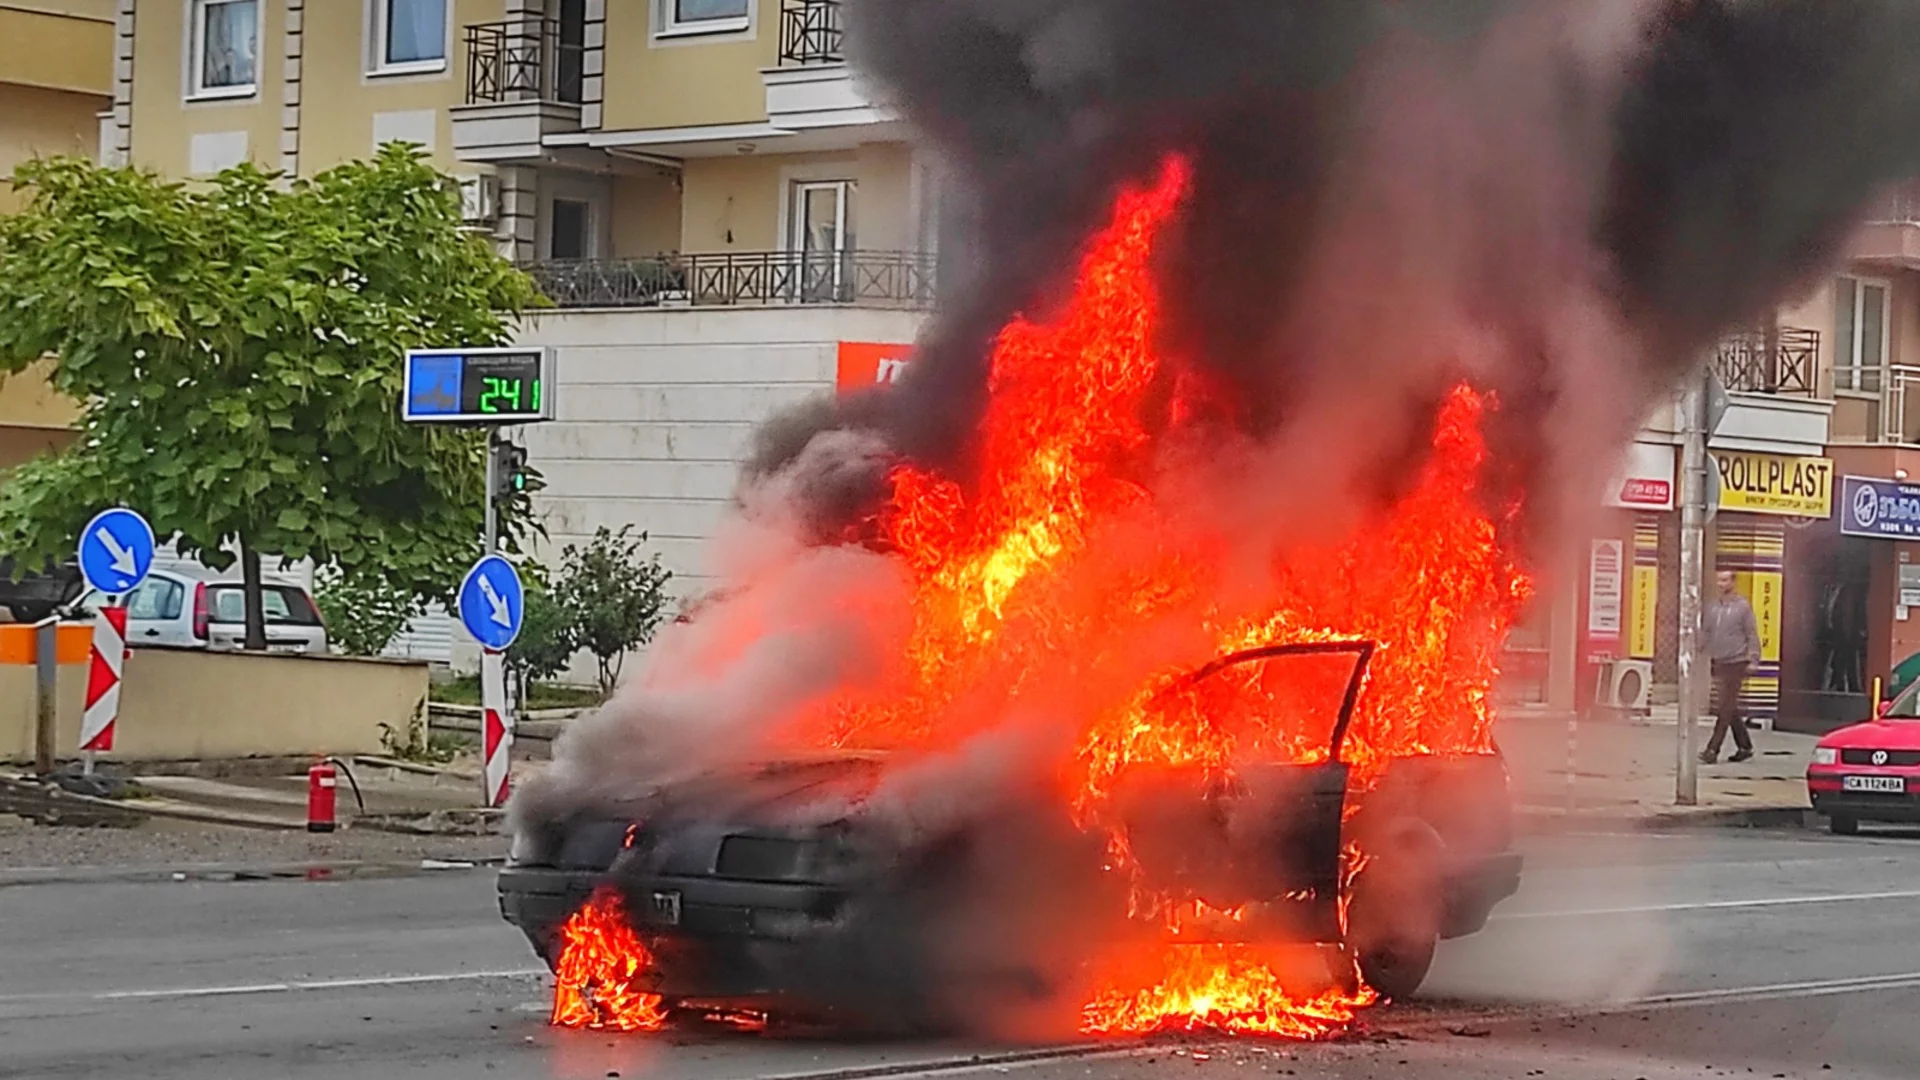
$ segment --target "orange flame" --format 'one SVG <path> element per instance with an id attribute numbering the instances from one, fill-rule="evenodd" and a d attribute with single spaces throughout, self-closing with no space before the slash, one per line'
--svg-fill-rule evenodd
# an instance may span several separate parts
<path id="1" fill-rule="evenodd" d="M 1500 541 L 1500 512 L 1489 513 L 1481 483 L 1488 450 L 1480 428 L 1493 399 L 1463 385 L 1448 394 L 1436 416 L 1430 453 L 1397 502 L 1339 541 L 1270 541 L 1262 567 L 1231 557 L 1259 538 L 1223 536 L 1161 493 L 1176 448 L 1213 447 L 1200 414 L 1224 396 L 1205 372 L 1161 349 L 1161 306 L 1152 263 L 1155 239 L 1189 192 L 1190 166 L 1174 158 L 1150 185 L 1121 194 L 1109 224 L 1088 242 L 1069 303 L 1049 319 L 1015 318 L 995 341 L 971 484 L 919 465 L 897 467 L 881 528 L 914 581 L 912 628 L 878 694 L 866 689 L 795 718 L 788 735 L 797 746 L 885 749 L 943 748 L 1035 712 L 1066 716 L 1072 750 L 1059 764 L 1062 803 L 1085 827 L 1106 829 L 1116 866 L 1135 871 L 1135 895 L 1145 888 L 1109 805 L 1116 783 L 1129 768 L 1198 766 L 1220 777 L 1245 764 L 1325 762 L 1342 678 L 1313 663 L 1285 673 L 1236 671 L 1184 690 L 1174 680 L 1218 654 L 1266 644 L 1367 638 L 1378 647 L 1340 756 L 1364 786 L 1396 757 L 1492 751 L 1491 698 L 1500 646 L 1530 582 Z M 1204 1028 L 1314 1038 L 1341 1031 L 1377 996 L 1365 988 L 1293 997 L 1258 946 L 1178 944 L 1168 940 L 1101 958 L 1100 990 L 1081 1015 L 1085 1032 L 1111 1034 Z M 647 960 L 638 941 L 616 942 L 604 904 L 568 941 L 589 956 L 587 972 L 618 996 Z M 563 971 L 564 1019 L 596 1015 L 579 988 L 590 984 Z M 1194 898 L 1157 896 L 1143 910 L 1165 912 Z M 1216 464 L 1183 459 L 1187 475 Z M 1347 880 L 1364 857 L 1349 850 Z"/>
<path id="2" fill-rule="evenodd" d="M 609 889 L 600 889 L 560 929 L 563 952 L 558 969 L 550 1022 L 556 1026 L 629 1032 L 659 1030 L 667 1020 L 662 998 L 637 988 L 638 979 L 654 964 L 652 954 L 630 927 L 619 895 Z"/>

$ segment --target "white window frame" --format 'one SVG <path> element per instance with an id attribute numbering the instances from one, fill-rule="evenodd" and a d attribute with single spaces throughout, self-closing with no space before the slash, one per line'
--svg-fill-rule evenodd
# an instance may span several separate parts
<path id="1" fill-rule="evenodd" d="M 255 97 L 259 94 L 264 55 L 264 0 L 187 0 L 188 34 L 187 65 L 187 101 L 199 101 Z M 230 86 L 204 86 L 201 81 L 204 75 L 205 13 L 210 6 L 234 2 L 252 2 L 255 7 L 254 32 L 254 81 Z"/>
<path id="2" fill-rule="evenodd" d="M 847 222 L 857 190 L 857 181 L 850 178 L 818 179 L 793 178 L 788 181 L 787 192 L 786 234 L 783 250 L 799 253 L 806 252 L 804 233 L 807 226 L 804 193 L 810 190 L 837 189 L 834 254 L 847 252 Z"/>
<path id="3" fill-rule="evenodd" d="M 662 38 L 744 33 L 753 29 L 754 17 L 760 0 L 747 0 L 745 14 L 738 16 L 681 21 L 676 14 L 678 0 L 654 0 L 654 37 Z"/>
<path id="4" fill-rule="evenodd" d="M 1840 342 L 1837 325 L 1833 366 L 1834 389 L 1838 392 L 1877 394 L 1891 357 L 1891 330 L 1894 291 L 1891 280 L 1850 274 L 1840 276 L 1840 280 L 1853 282 L 1854 288 L 1851 341 Z M 1883 301 L 1881 307 L 1880 354 L 1876 359 L 1860 356 L 1864 336 L 1861 331 L 1865 295 L 1868 288 L 1881 289 Z M 1843 346 L 1851 352 L 1844 360 L 1838 353 Z M 1866 372 L 1874 372 L 1874 376 L 1866 377 Z"/>
<path id="5" fill-rule="evenodd" d="M 372 77 L 384 77 L 444 73 L 448 71 L 453 50 L 453 23 L 458 0 L 445 0 L 441 58 L 436 59 L 396 62 L 387 61 L 389 16 L 394 0 L 369 0 L 366 5 L 368 61 L 367 74 Z"/>

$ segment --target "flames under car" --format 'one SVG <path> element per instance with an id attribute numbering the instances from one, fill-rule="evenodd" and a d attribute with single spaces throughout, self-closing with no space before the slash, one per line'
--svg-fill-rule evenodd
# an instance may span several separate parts
<path id="1" fill-rule="evenodd" d="M 1006 797 L 941 830 L 906 831 L 860 808 L 883 776 L 884 754 L 837 753 L 740 768 L 660 787 L 622 806 L 523 827 L 498 884 L 502 913 L 552 966 L 560 962 L 562 924 L 598 890 L 612 888 L 654 958 L 642 981 L 666 1001 L 937 1025 L 937 987 L 966 981 L 1043 998 L 1069 982 L 1072 957 L 1047 956 L 1063 935 L 1020 913 L 1070 896 L 1065 922 L 1111 932 L 1312 943 L 1340 948 L 1373 988 L 1394 999 L 1411 995 L 1425 978 L 1437 940 L 1473 933 L 1518 886 L 1521 860 L 1512 850 L 1508 775 L 1498 754 L 1402 757 L 1360 786 L 1341 754 L 1373 646 L 1366 641 L 1268 646 L 1224 656 L 1175 684 L 1180 689 L 1294 657 L 1350 657 L 1325 761 L 1235 768 L 1224 782 L 1215 770 L 1159 768 L 1123 776 L 1112 797 L 1138 878 L 1115 868 L 1106 836 L 1075 828 L 1055 801 Z M 1168 909 L 1234 913 L 1231 918 L 1190 919 L 1173 931 Z M 1139 879 L 1164 903 L 1151 921 L 1140 917 Z M 1342 852 L 1362 851 L 1358 870 Z"/>

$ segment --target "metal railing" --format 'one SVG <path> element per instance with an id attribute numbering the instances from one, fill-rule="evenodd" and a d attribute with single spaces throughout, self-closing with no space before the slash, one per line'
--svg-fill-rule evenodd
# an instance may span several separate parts
<path id="1" fill-rule="evenodd" d="M 782 66 L 831 64 L 844 61 L 841 0 L 782 0 L 780 31 L 779 61 Z"/>
<path id="2" fill-rule="evenodd" d="M 1880 438 L 1882 442 L 1911 444 L 1920 441 L 1920 416 L 1909 416 L 1908 405 L 1920 405 L 1920 366 L 1906 365 L 1889 365 L 1883 370 L 1884 386 L 1880 399 Z"/>
<path id="3" fill-rule="evenodd" d="M 548 298 L 561 308 L 597 308 L 667 306 L 826 305 L 928 308 L 933 304 L 936 281 L 936 257 L 922 252 L 855 251 L 833 253 L 761 252 L 675 254 L 607 260 L 571 260 L 538 262 L 525 267 Z"/>
<path id="4" fill-rule="evenodd" d="M 470 24 L 463 28 L 468 65 L 465 103 L 474 104 L 532 100 L 577 104 L 583 101 L 584 43 L 567 39 L 558 20 L 533 17 L 499 22 Z"/>
<path id="5" fill-rule="evenodd" d="M 1816 395 L 1818 388 L 1819 331 L 1781 326 L 1773 331 L 1761 328 L 1726 336 L 1717 346 L 1712 361 L 1714 371 L 1728 390 L 1773 394 Z"/>

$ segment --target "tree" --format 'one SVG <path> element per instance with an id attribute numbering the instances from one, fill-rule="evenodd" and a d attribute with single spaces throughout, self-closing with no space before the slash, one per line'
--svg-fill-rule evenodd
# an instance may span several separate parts
<path id="1" fill-rule="evenodd" d="M 410 148 L 389 145 L 374 158 L 290 182 L 246 164 L 196 186 L 166 183 L 148 171 L 103 168 L 72 158 L 28 162 L 15 172 L 14 185 L 28 193 L 24 211 L 0 220 L 0 370 L 13 371 L 51 353 L 53 387 L 83 403 L 80 437 L 67 450 L 18 466 L 0 490 L 0 550 L 26 566 L 70 552 L 79 527 L 103 506 L 127 505 L 146 513 L 159 535 L 216 570 L 230 566 L 237 546 L 246 584 L 247 645 L 265 647 L 259 585 L 261 552 L 306 559 L 418 596 L 446 598 L 472 558 L 481 529 L 484 439 L 479 432 L 403 424 L 398 415 L 404 349 L 427 345 L 495 345 L 509 340 L 509 320 L 538 299 L 531 281 L 461 226 L 456 187 Z M 502 508 L 510 548 L 528 528 L 530 506 L 521 496 Z"/>
<path id="2" fill-rule="evenodd" d="M 570 544 L 562 552 L 562 575 L 556 587 L 556 599 L 576 618 L 580 645 L 596 657 L 601 692 L 610 693 L 619 675 L 626 653 L 650 640 L 665 615 L 667 597 L 664 589 L 672 574 L 660 566 L 658 554 L 646 559 L 640 554 L 648 534 L 633 534 L 631 526 L 624 526 L 616 533 L 603 526 L 584 549 Z"/>
<path id="3" fill-rule="evenodd" d="M 524 690 L 535 681 L 549 678 L 565 670 L 580 646 L 579 620 L 575 612 L 562 605 L 546 578 L 544 569 L 536 565 L 523 565 L 520 569 L 524 586 L 522 625 L 518 635 L 506 651 L 505 659 Z"/>
<path id="4" fill-rule="evenodd" d="M 315 596 L 326 622 L 330 642 L 347 655 L 367 657 L 380 655 L 409 622 L 423 612 L 424 606 L 414 593 L 394 587 L 378 576 L 347 574 L 334 567 L 319 574 Z"/>

